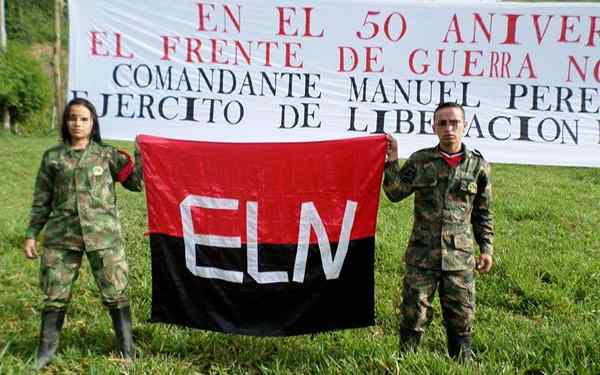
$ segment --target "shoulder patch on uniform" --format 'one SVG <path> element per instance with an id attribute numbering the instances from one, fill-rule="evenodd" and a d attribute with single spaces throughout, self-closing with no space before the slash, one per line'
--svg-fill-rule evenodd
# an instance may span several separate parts
<path id="1" fill-rule="evenodd" d="M 485 159 L 480 151 L 476 149 L 473 149 L 473 154 L 482 159 L 485 160 Z"/>

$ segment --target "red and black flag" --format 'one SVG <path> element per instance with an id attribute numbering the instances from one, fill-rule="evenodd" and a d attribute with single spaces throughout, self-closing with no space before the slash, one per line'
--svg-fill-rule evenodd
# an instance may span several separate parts
<path id="1" fill-rule="evenodd" d="M 141 135 L 138 140 L 143 159 L 152 260 L 152 321 L 169 323 L 222 332 L 264 336 L 291 335 L 372 325 L 374 321 L 374 249 L 376 221 L 386 146 L 385 136 L 378 136 L 329 141 L 289 143 L 219 143 L 173 140 Z"/>

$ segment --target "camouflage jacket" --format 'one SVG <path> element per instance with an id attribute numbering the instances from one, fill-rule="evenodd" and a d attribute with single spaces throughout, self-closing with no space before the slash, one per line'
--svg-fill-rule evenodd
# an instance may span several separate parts
<path id="1" fill-rule="evenodd" d="M 397 161 L 387 162 L 385 166 L 383 188 L 386 195 L 392 202 L 400 201 L 415 192 L 413 231 L 405 255 L 406 264 L 431 269 L 439 269 L 448 271 L 469 269 L 475 267 L 473 236 L 483 254 L 493 254 L 493 220 L 491 208 L 492 195 L 491 188 L 491 167 L 478 152 L 472 152 L 463 146 L 464 158 L 456 168 L 449 167 L 438 151 L 437 147 L 420 150 L 415 153 L 400 167 Z"/>
<path id="2" fill-rule="evenodd" d="M 129 165 L 130 159 L 126 154 L 109 145 L 90 142 L 85 150 L 73 150 L 68 144 L 61 144 L 49 149 L 44 153 L 36 179 L 29 225 L 26 234 L 28 238 L 35 238 L 46 225 L 44 246 L 48 247 L 84 251 L 89 251 L 119 246 L 122 240 L 121 231 L 116 204 L 115 183 L 120 172 Z M 142 191 L 141 165 L 137 161 L 132 173 L 121 183 L 126 188 L 133 191 Z M 136 151 L 136 161 L 141 160 Z"/>

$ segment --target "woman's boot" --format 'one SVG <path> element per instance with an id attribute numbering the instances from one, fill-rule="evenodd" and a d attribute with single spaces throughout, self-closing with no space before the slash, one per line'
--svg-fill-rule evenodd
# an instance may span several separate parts
<path id="1" fill-rule="evenodd" d="M 42 312 L 41 328 L 40 333 L 40 339 L 35 369 L 39 370 L 46 366 L 52 359 L 58 347 L 60 335 L 60 332 L 64 323 L 65 311 L 61 310 L 47 310 Z"/>

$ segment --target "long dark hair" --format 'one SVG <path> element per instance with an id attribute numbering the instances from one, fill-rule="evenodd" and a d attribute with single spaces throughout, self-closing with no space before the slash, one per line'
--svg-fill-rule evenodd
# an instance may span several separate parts
<path id="1" fill-rule="evenodd" d="M 80 105 L 86 107 L 89 111 L 91 115 L 92 125 L 92 129 L 90 139 L 97 143 L 101 144 L 102 141 L 100 133 L 99 124 L 98 118 L 96 110 L 94 106 L 89 100 L 82 98 L 75 98 L 68 102 L 63 112 L 61 134 L 63 142 L 66 143 L 71 144 L 72 139 L 68 129 L 68 125 L 67 123 L 71 107 L 76 105 Z"/>

